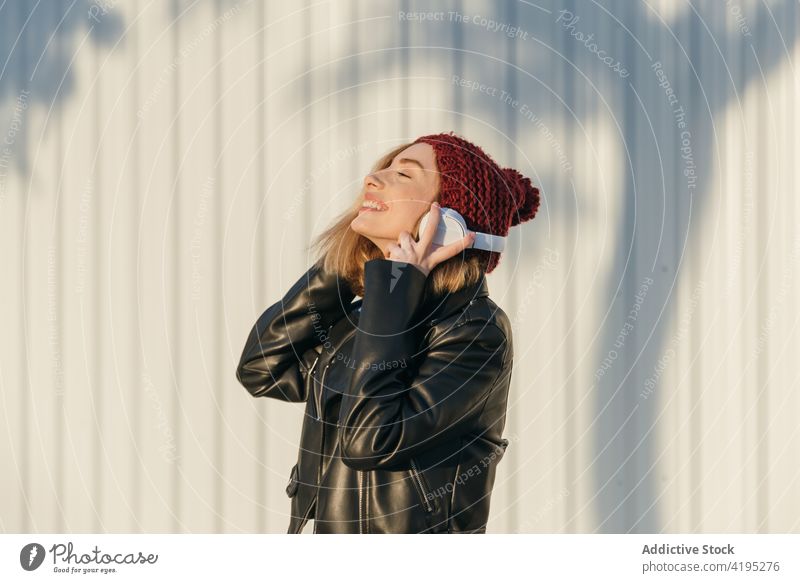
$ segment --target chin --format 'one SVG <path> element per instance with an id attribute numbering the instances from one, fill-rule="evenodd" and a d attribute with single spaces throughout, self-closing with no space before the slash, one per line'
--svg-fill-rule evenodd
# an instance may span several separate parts
<path id="1" fill-rule="evenodd" d="M 359 219 L 358 217 L 352 220 L 350 224 L 350 229 L 356 233 L 363 236 L 367 236 L 370 234 L 362 227 L 364 226 L 359 224 Z"/>
<path id="2" fill-rule="evenodd" d="M 353 219 L 350 224 L 351 230 L 363 236 L 371 239 L 374 238 L 391 238 L 391 234 L 387 234 L 385 229 L 381 229 L 379 225 L 369 224 L 371 221 L 363 221 L 361 216 L 360 216 Z"/>

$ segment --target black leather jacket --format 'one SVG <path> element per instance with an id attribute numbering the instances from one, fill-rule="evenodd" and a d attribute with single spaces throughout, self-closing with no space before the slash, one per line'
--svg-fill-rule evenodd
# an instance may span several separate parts
<path id="1" fill-rule="evenodd" d="M 507 316 L 489 297 L 485 277 L 477 284 L 449 294 L 433 295 L 427 277 L 412 264 L 377 258 L 365 263 L 364 298 L 356 300 L 348 285 L 316 263 L 273 305 L 260 316 L 247 338 L 236 376 L 252 396 L 306 403 L 297 463 L 291 468 L 286 493 L 292 500 L 288 533 L 300 533 L 309 518 L 314 518 L 314 533 L 485 533 L 496 467 L 510 442 L 502 437 L 513 358 L 511 327 Z"/>

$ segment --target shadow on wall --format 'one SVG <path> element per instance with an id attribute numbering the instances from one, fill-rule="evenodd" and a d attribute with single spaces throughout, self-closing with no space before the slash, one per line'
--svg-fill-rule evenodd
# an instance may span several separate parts
<path id="1" fill-rule="evenodd" d="M 29 129 L 25 123 L 26 112 L 37 103 L 57 114 L 61 103 L 74 92 L 74 72 L 70 69 L 79 58 L 86 58 L 88 48 L 99 47 L 110 51 L 117 45 L 124 43 L 125 25 L 119 9 L 124 0 L 0 0 L 0 109 L 3 120 L 0 128 L 8 139 L 4 146 L 8 147 L 9 152 L 3 161 L 5 165 L 14 164 L 23 175 L 29 174 L 26 141 Z M 165 27 L 171 22 L 190 17 L 193 9 L 203 2 L 213 1 L 220 14 L 229 5 L 248 3 L 253 0 L 168 0 L 170 20 L 165 19 Z M 139 2 L 138 9 L 158 9 L 152 5 Z"/>
<path id="2" fill-rule="evenodd" d="M 8 138 L 4 145 L 9 148 L 11 158 L 21 172 L 28 175 L 28 159 L 26 114 L 32 105 L 39 104 L 48 109 L 58 109 L 59 105 L 74 89 L 72 63 L 77 51 L 86 52 L 87 43 L 110 47 L 119 40 L 123 30 L 122 20 L 112 7 L 119 0 L 7 0 L 0 4 L 0 101 L 4 112 L 3 135 Z"/>

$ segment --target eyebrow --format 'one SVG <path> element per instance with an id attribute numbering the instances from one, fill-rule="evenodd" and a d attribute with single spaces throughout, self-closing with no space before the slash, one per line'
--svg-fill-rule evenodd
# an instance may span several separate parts
<path id="1" fill-rule="evenodd" d="M 423 167 L 422 163 L 415 159 L 405 158 L 400 158 L 397 162 L 401 164 L 404 163 L 411 163 L 415 164 L 420 167 L 419 168 L 424 170 L 424 165 Z"/>

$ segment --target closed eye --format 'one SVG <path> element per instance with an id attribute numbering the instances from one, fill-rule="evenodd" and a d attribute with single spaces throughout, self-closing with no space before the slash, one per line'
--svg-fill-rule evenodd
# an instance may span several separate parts
<path id="1" fill-rule="evenodd" d="M 409 178 L 411 177 L 407 175 L 402 172 L 398 171 L 398 174 L 401 176 L 408 178 Z"/>

